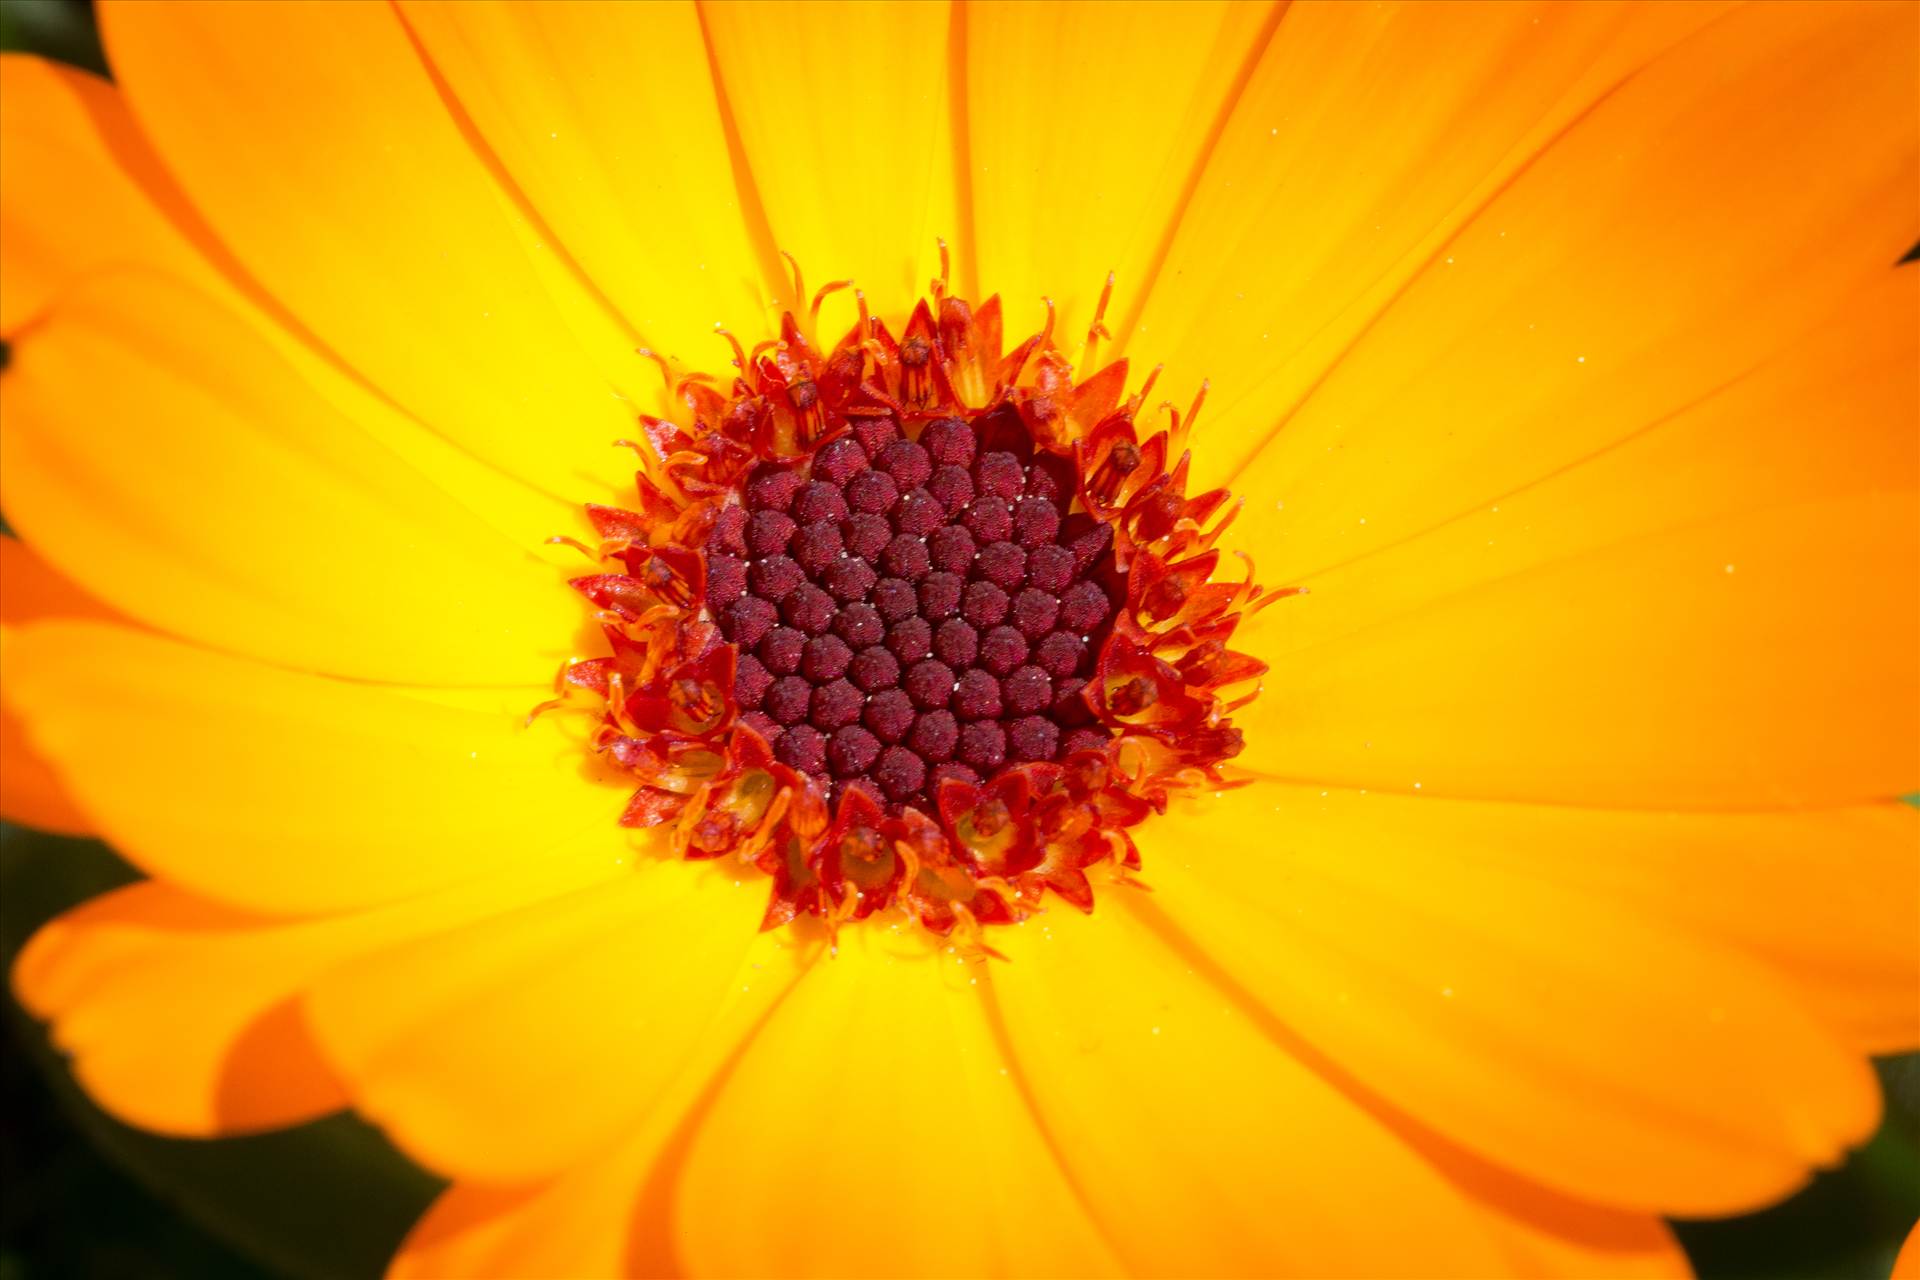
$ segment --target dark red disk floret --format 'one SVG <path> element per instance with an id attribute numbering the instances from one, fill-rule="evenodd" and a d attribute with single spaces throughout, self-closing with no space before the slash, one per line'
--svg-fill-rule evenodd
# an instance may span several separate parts
<path id="1" fill-rule="evenodd" d="M 811 637 L 806 641 L 799 669 L 806 678 L 816 684 L 823 684 L 837 679 L 845 674 L 854 655 L 852 648 L 838 636 L 828 633 Z"/>
<path id="2" fill-rule="evenodd" d="M 742 558 L 730 555 L 714 555 L 709 557 L 707 573 L 707 599 L 709 607 L 717 612 L 741 598 L 746 592 L 746 561 Z"/>
<path id="3" fill-rule="evenodd" d="M 783 732 L 775 749 L 776 758 L 788 766 L 805 774 L 819 775 L 826 771 L 826 736 L 818 729 L 805 723 L 791 726 Z"/>
<path id="4" fill-rule="evenodd" d="M 929 763 L 939 763 L 951 757 L 957 745 L 959 724 L 950 711 L 936 710 L 917 717 L 907 738 L 907 745 Z"/>
<path id="5" fill-rule="evenodd" d="M 976 437 L 973 428 L 964 418 L 949 417 L 928 423 L 921 437 L 921 442 L 936 463 L 956 466 L 964 468 L 971 464 L 977 451 Z"/>
<path id="6" fill-rule="evenodd" d="M 892 623 L 914 615 L 921 610 L 919 598 L 914 584 L 900 578 L 890 577 L 881 580 L 875 584 L 870 600 L 885 622 Z"/>
<path id="7" fill-rule="evenodd" d="M 859 720 L 865 701 L 863 693 L 848 680 L 836 679 L 813 687 L 807 717 L 809 723 L 824 731 L 837 729 Z"/>
<path id="8" fill-rule="evenodd" d="M 973 476 L 977 492 L 993 496 L 1008 502 L 1020 495 L 1025 481 L 1025 470 L 1013 454 L 1003 451 L 990 453 L 981 457 L 974 467 Z"/>
<path id="9" fill-rule="evenodd" d="M 820 523 L 803 526 L 789 545 L 789 552 L 794 560 L 810 579 L 815 579 L 846 552 L 844 536 L 838 523 Z"/>
<path id="10" fill-rule="evenodd" d="M 873 567 L 860 558 L 844 557 L 829 566 L 821 576 L 820 584 L 835 598 L 843 603 L 854 603 L 865 599 L 876 583 L 877 575 Z"/>
<path id="11" fill-rule="evenodd" d="M 1012 532 L 1011 507 L 1002 497 L 986 495 L 974 499 L 967 507 L 962 518 L 964 527 L 982 544 L 1006 540 Z"/>
<path id="12" fill-rule="evenodd" d="M 749 654 L 737 658 L 734 688 L 736 701 L 745 709 L 758 709 L 774 677 L 756 657 Z"/>
<path id="13" fill-rule="evenodd" d="M 813 481 L 802 487 L 796 496 L 790 510 L 793 519 L 803 528 L 814 525 L 835 524 L 851 515 L 848 502 L 840 486 L 822 481 Z"/>
<path id="14" fill-rule="evenodd" d="M 793 468 L 772 467 L 762 469 L 748 480 L 745 491 L 746 506 L 753 511 L 785 512 L 806 479 Z"/>
<path id="15" fill-rule="evenodd" d="M 893 746 L 882 749 L 874 769 L 874 778 L 890 800 L 902 804 L 918 795 L 924 785 L 927 767 L 921 756 L 903 746 Z"/>
<path id="16" fill-rule="evenodd" d="M 873 468 L 888 474 L 902 491 L 912 490 L 924 484 L 931 474 L 933 465 L 926 450 L 917 443 L 902 439 L 885 446 L 872 460 Z"/>
<path id="17" fill-rule="evenodd" d="M 926 543 L 932 570 L 959 575 L 969 572 L 976 554 L 976 544 L 971 534 L 959 525 L 947 525 L 927 536 Z"/>
<path id="18" fill-rule="evenodd" d="M 876 558 L 895 534 L 885 516 L 864 512 L 851 515 L 841 525 L 843 544 L 847 555 L 869 560 Z"/>
<path id="19" fill-rule="evenodd" d="M 746 534 L 750 554 L 755 557 L 765 557 L 779 554 L 785 551 L 798 526 L 792 518 L 781 511 L 762 510 L 753 512 L 749 519 Z"/>
<path id="20" fill-rule="evenodd" d="M 763 709 L 777 723 L 788 726 L 806 719 L 814 688 L 808 681 L 796 675 L 789 675 L 773 680 L 763 700 Z"/>
<path id="21" fill-rule="evenodd" d="M 1015 627 L 1002 625 L 989 629 L 982 638 L 978 660 L 981 668 L 993 676 L 1005 676 L 1027 659 L 1031 648 L 1026 637 Z"/>
<path id="22" fill-rule="evenodd" d="M 995 720 L 980 720 L 961 725 L 958 736 L 958 753 L 962 762 L 988 773 L 1006 761 L 1006 732 Z"/>
<path id="23" fill-rule="evenodd" d="M 955 677 L 952 669 L 935 659 L 925 659 L 910 666 L 902 677 L 902 685 L 919 709 L 930 710 L 945 708 L 955 687 Z"/>
<path id="24" fill-rule="evenodd" d="M 882 472 L 870 470 L 856 475 L 846 488 L 847 501 L 854 510 L 871 514 L 883 514 L 891 508 L 899 495 L 899 485 L 892 477 Z"/>
<path id="25" fill-rule="evenodd" d="M 869 693 L 897 686 L 901 672 L 901 665 L 892 653 L 882 646 L 874 645 L 860 651 L 853 659 L 849 668 L 849 676 L 856 686 Z"/>
<path id="26" fill-rule="evenodd" d="M 892 527 L 901 535 L 923 539 L 946 524 L 947 516 L 942 503 L 926 488 L 917 488 L 904 493 L 896 503 L 891 515 Z"/>
<path id="27" fill-rule="evenodd" d="M 811 470 L 814 479 L 842 487 L 858 472 L 867 469 L 869 465 L 868 457 L 857 441 L 849 437 L 842 437 L 825 445 L 814 457 Z"/>
<path id="28" fill-rule="evenodd" d="M 883 550 L 880 559 L 880 567 L 889 575 L 916 583 L 933 570 L 929 550 L 924 539 L 902 532 L 894 537 Z"/>
<path id="29" fill-rule="evenodd" d="M 811 582 L 804 582 L 793 589 L 782 602 L 780 608 L 781 616 L 787 624 L 809 635 L 819 634 L 835 622 L 839 609 L 832 596 Z"/>
<path id="30" fill-rule="evenodd" d="M 960 607 L 964 583 L 957 573 L 933 572 L 920 582 L 916 594 L 916 602 L 919 613 L 930 621 L 943 620 L 954 615 Z"/>
<path id="31" fill-rule="evenodd" d="M 921 719 L 911 699 L 905 691 L 896 687 L 886 687 L 868 696 L 863 713 L 863 723 L 883 741 L 890 743 L 898 742 L 909 736 Z"/>
<path id="32" fill-rule="evenodd" d="M 1081 670 L 1086 660 L 1088 645 L 1079 636 L 1067 631 L 1055 631 L 1042 638 L 1033 652 L 1037 664 L 1050 675 L 1059 678 L 1066 678 Z"/>
<path id="33" fill-rule="evenodd" d="M 932 629 L 925 619 L 915 615 L 892 625 L 888 630 L 886 643 L 889 650 L 903 665 L 915 663 L 931 655 L 933 634 Z"/>
<path id="34" fill-rule="evenodd" d="M 971 478 L 964 466 L 944 465 L 936 468 L 927 482 L 926 489 L 930 496 L 940 503 L 944 512 L 950 516 L 959 514 L 975 496 L 975 489 Z"/>
<path id="35" fill-rule="evenodd" d="M 856 651 L 878 644 L 884 638 L 886 624 L 874 606 L 864 603 L 855 603 L 840 609 L 832 619 L 832 631 Z"/>
<path id="36" fill-rule="evenodd" d="M 972 666 L 978 656 L 979 636 L 975 628 L 963 620 L 955 618 L 943 621 L 933 633 L 931 646 L 933 655 L 956 670 L 964 670 Z"/>
<path id="37" fill-rule="evenodd" d="M 1003 591 L 1021 590 L 1026 579 L 1027 557 L 1025 550 L 1011 542 L 1000 541 L 988 544 L 977 552 L 972 569 L 973 577 L 992 583 Z"/>
<path id="38" fill-rule="evenodd" d="M 1014 670 L 1001 684 L 1002 700 L 1005 711 L 1015 715 L 1029 715 L 1049 706 L 1052 699 L 1052 681 L 1046 672 L 1037 666 L 1027 665 Z"/>
<path id="39" fill-rule="evenodd" d="M 807 638 L 801 631 L 781 624 L 770 629 L 753 650 L 766 670 L 776 676 L 792 675 L 799 670 Z"/>
<path id="40" fill-rule="evenodd" d="M 835 732 L 829 740 L 827 749 L 828 765 L 834 775 L 843 778 L 863 772 L 872 766 L 880 753 L 881 745 L 877 737 L 862 727 L 849 725 Z"/>
<path id="41" fill-rule="evenodd" d="M 966 585 L 962 592 L 961 615 L 976 628 L 991 628 L 1004 620 L 1012 603 L 1006 590 L 991 581 L 976 581 Z"/>

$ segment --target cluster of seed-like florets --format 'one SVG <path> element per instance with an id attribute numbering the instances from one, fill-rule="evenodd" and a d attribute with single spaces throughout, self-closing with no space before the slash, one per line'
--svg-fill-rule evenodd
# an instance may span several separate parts
<path id="1" fill-rule="evenodd" d="M 1090 910 L 1090 869 L 1139 866 L 1128 831 L 1183 788 L 1221 784 L 1218 766 L 1240 749 L 1229 715 L 1264 668 L 1226 646 L 1239 617 L 1273 599 L 1249 580 L 1221 581 L 1215 541 L 1233 513 L 1224 490 L 1187 497 L 1181 416 L 1142 439 L 1136 425 L 1146 388 L 1123 400 L 1124 360 L 1080 382 L 1045 333 L 1003 353 L 998 299 L 975 310 L 937 285 L 897 339 L 868 316 L 832 352 L 819 351 L 790 315 L 779 338 L 738 356 L 731 386 L 695 374 L 675 383 L 690 424 L 645 419 L 638 511 L 588 507 L 602 543 L 588 552 L 618 567 L 573 582 L 597 607 L 611 653 L 569 666 L 562 690 L 590 693 L 602 708 L 595 743 L 639 784 L 622 822 L 662 830 L 680 856 L 748 861 L 772 877 L 768 927 L 808 914 L 833 923 L 899 907 L 936 932 L 1019 919 L 1051 892 Z"/>
<path id="2" fill-rule="evenodd" d="M 1083 512 L 1072 513 L 1072 464 L 1057 456 L 981 450 L 971 423 L 955 416 L 928 423 L 917 440 L 907 439 L 890 419 L 869 418 L 801 464 L 762 462 L 749 474 L 741 503 L 722 508 L 707 541 L 707 600 L 723 635 L 739 649 L 733 692 L 743 722 L 771 743 L 777 760 L 825 784 L 835 800 L 850 786 L 870 786 L 892 810 L 909 803 L 933 813 L 938 786 L 951 779 L 978 786 L 1007 763 L 1051 762 L 1107 744 L 1113 731 L 1098 722 L 1082 694 L 1125 586 L 1114 565 L 1111 529 Z"/>

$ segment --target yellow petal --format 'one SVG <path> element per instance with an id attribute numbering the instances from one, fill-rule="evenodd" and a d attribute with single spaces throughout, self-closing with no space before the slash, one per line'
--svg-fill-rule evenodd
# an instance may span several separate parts
<path id="1" fill-rule="evenodd" d="M 1142 363 L 1170 362 L 1165 388 L 1183 401 L 1202 377 L 1211 377 L 1207 475 L 1226 474 L 1253 453 L 1293 394 L 1337 353 L 1449 234 L 1567 127 L 1650 61 L 1713 20 L 1725 5 L 1644 6 L 1519 3 L 1470 7 L 1403 3 L 1360 5 L 1295 3 L 1288 8 L 1209 149 L 1155 273 L 1126 289 L 1115 336 Z"/>
<path id="2" fill-rule="evenodd" d="M 1438 800 L 1385 793 L 1363 794 L 1261 784 L 1261 793 L 1284 798 L 1289 813 L 1305 804 L 1315 833 L 1330 823 L 1344 844 L 1445 849 L 1496 873 L 1545 878 L 1585 899 L 1609 901 L 1754 955 L 1794 986 L 1802 1000 L 1862 1052 L 1893 1053 L 1920 1045 L 1920 919 L 1911 908 L 1920 898 L 1920 811 L 1900 802 L 1847 809 L 1731 814 L 1670 814 Z M 1193 819 L 1209 821 L 1204 808 Z"/>
<path id="3" fill-rule="evenodd" d="M 659 403 L 659 375 L 631 352 L 635 345 L 473 148 L 430 77 L 398 16 L 388 6 L 349 6 L 333 12 L 299 6 L 190 3 L 159 10 L 139 3 L 102 5 L 103 33 L 115 73 L 145 133 L 189 198 L 240 264 L 323 343 L 414 415 L 488 462 L 566 499 L 616 471 L 606 442 L 631 433 L 634 405 Z"/>
<path id="4" fill-rule="evenodd" d="M 1885 799 L 1920 786 L 1920 597 L 1886 587 L 1919 576 L 1920 405 L 1913 395 L 1920 338 L 1920 276 L 1908 268 L 1886 275 L 1803 340 L 1742 378 L 1573 465 L 1432 526 L 1402 523 L 1396 504 L 1352 517 L 1361 537 L 1378 522 L 1393 525 L 1395 543 L 1298 578 L 1311 593 L 1271 607 L 1235 638 L 1273 665 L 1265 694 L 1242 714 L 1249 765 L 1275 775 L 1444 794 L 1642 807 L 1769 807 Z M 1273 499 L 1263 458 L 1243 536 L 1264 568 L 1295 555 L 1285 521 L 1296 499 Z"/>
<path id="5" fill-rule="evenodd" d="M 1271 442 L 1322 495 L 1371 496 L 1418 473 L 1426 483 L 1404 513 L 1452 511 L 1541 471 L 1472 465 L 1484 443 L 1519 438 L 1567 461 L 1728 378 L 1910 247 L 1916 157 L 1914 15 L 1893 5 L 1759 5 L 1724 13 L 1698 6 L 1489 6 L 1465 10 L 1421 5 L 1298 7 L 1284 22 L 1203 179 L 1128 347 L 1170 365 L 1162 385 L 1175 392 L 1211 375 L 1211 445 L 1198 467 L 1202 480 L 1229 476 Z M 1466 492 L 1430 474 L 1436 465 L 1461 470 Z M 1394 449 L 1397 465 L 1381 468 L 1379 449 Z"/>
<path id="6" fill-rule="evenodd" d="M 976 996 L 979 966 L 876 927 L 847 931 L 836 955 L 818 963 L 760 1033 L 695 1128 L 675 1197 L 674 1235 L 688 1271 L 704 1275 L 873 1276 L 1104 1275 L 1118 1267 L 1034 1121 L 1029 1098 Z"/>
<path id="7" fill-rule="evenodd" d="M 765 904 L 764 883 L 739 884 L 737 870 L 645 859 L 623 880 L 362 960 L 322 981 L 309 1004 L 316 1033 L 365 1115 L 387 1128 L 405 1150 L 438 1171 L 491 1183 L 521 1183 L 552 1177 L 617 1141 L 689 1077 L 702 1081 L 792 983 L 800 960 L 786 939 L 756 932 Z"/>
<path id="8" fill-rule="evenodd" d="M 17 715 L 0 706 L 0 815 L 12 822 L 65 835 L 93 835 L 93 824 L 59 779 L 51 764 L 34 750 Z M 37 618 L 116 618 L 112 611 L 85 595 L 12 536 L 0 533 L 0 624 L 16 626 Z"/>
<path id="9" fill-rule="evenodd" d="M 1691 1280 L 1693 1270 L 1669 1227 L 1658 1217 L 1608 1209 L 1559 1195 L 1538 1184 L 1500 1169 L 1440 1139 L 1411 1117 L 1397 1123 L 1403 1137 L 1475 1200 L 1521 1276 L 1589 1280 Z"/>
<path id="10" fill-rule="evenodd" d="M 724 107 L 737 130 L 740 153 L 777 248 L 796 257 L 812 287 L 849 276 L 871 296 L 875 312 L 904 315 L 937 269 L 936 238 L 961 236 L 965 205 L 956 192 L 949 48 L 952 20 L 946 0 L 912 4 L 702 5 L 699 13 L 711 47 Z"/>
<path id="11" fill-rule="evenodd" d="M 181 280 L 230 310 L 299 373 L 303 387 L 286 389 L 288 396 L 316 394 L 468 506 L 473 513 L 525 546 L 568 528 L 576 503 L 561 504 L 472 458 L 391 405 L 298 331 L 300 323 L 242 274 L 163 169 L 115 86 L 89 73 L 22 55 L 0 55 L 0 332 L 11 337 L 83 280 L 135 265 Z"/>
<path id="12" fill-rule="evenodd" d="M 1889 583 L 1912 582 L 1920 511 L 1911 497 L 1814 502 L 1648 538 L 1440 601 L 1413 618 L 1292 659 L 1258 716 L 1249 718 L 1249 763 L 1280 776 L 1400 789 L 1420 780 L 1433 793 L 1608 806 L 1706 808 L 1848 804 L 1901 794 L 1916 778 L 1915 609 L 1887 593 Z M 1860 653 L 1840 636 L 1864 639 Z M 1603 601 L 1625 602 L 1610 615 Z"/>
<path id="13" fill-rule="evenodd" d="M 61 569 L 132 616 L 211 646 L 345 676 L 424 683 L 540 685 L 565 660 L 586 616 L 556 568 L 513 546 L 311 393 L 249 327 L 203 295 L 163 277 L 142 274 L 83 286 L 17 339 L 6 378 L 0 488 L 9 515 Z"/>
<path id="14" fill-rule="evenodd" d="M 393 901 L 529 858 L 584 832 L 603 829 L 609 858 L 623 852 L 622 835 L 614 825 L 627 789 L 601 771 L 564 716 L 546 716 L 524 728 L 519 717 L 456 710 L 391 691 L 270 668 L 118 627 L 89 623 L 37 623 L 7 634 L 5 698 L 108 839 L 149 872 L 231 905 L 264 912 L 315 913 Z"/>
<path id="15" fill-rule="evenodd" d="M 1607 1222 L 1602 1234 L 1567 1236 L 1509 1228 L 1509 1250 L 1519 1265 L 1519 1274 L 1583 1280 L 1691 1280 L 1694 1268 L 1666 1222 L 1649 1215 L 1632 1219 L 1624 1217 Z"/>
<path id="16" fill-rule="evenodd" d="M 1544 821 L 1518 810 L 1516 830 L 1502 832 L 1497 805 L 1450 823 L 1447 801 L 1400 802 L 1437 815 L 1424 825 L 1374 797 L 1260 784 L 1182 806 L 1141 837 L 1156 892 L 1148 901 L 1278 1020 L 1369 1089 L 1454 1142 L 1569 1195 L 1636 1212 L 1703 1215 L 1740 1211 L 1783 1195 L 1871 1132 L 1879 1114 L 1873 1074 L 1802 1007 L 1792 988 L 1764 966 L 1644 908 L 1560 882 L 1554 867 L 1560 846 L 1526 844 Z M 1496 840 L 1533 851 L 1532 865 L 1504 865 L 1479 853 Z"/>
<path id="17" fill-rule="evenodd" d="M 1092 917 L 1061 909 L 992 935 L 1011 962 L 989 966 L 985 978 L 1015 1064 L 1048 1138 L 1131 1272 L 1220 1276 L 1513 1275 L 1488 1217 L 1379 1118 L 1271 1038 L 1229 995 L 1206 980 L 1202 952 L 1172 950 L 1137 913 L 1128 891 L 1116 890 L 1101 899 Z M 1391 1205 L 1393 1223 L 1383 1230 L 1380 1207 Z"/>
<path id="18" fill-rule="evenodd" d="M 0 532 L 0 622 L 17 625 L 38 619 L 89 619 L 124 623 L 125 619 L 106 605 L 86 594 L 70 580 L 62 576 L 11 532 Z"/>
<path id="19" fill-rule="evenodd" d="M 401 11 L 434 68 L 447 82 L 500 162 L 564 246 L 651 348 L 702 369 L 722 367 L 728 351 L 713 329 L 718 322 L 751 336 L 769 325 L 768 299 L 784 291 L 787 271 L 769 252 L 764 262 L 738 195 L 699 18 L 690 1 L 636 5 L 407 2 Z"/>
<path id="20" fill-rule="evenodd" d="M 1915 1280 L 1920 1277 L 1920 1223 L 1916 1223 L 1895 1261 L 1891 1280 Z"/>
<path id="21" fill-rule="evenodd" d="M 664 1221 L 674 1198 L 676 1162 L 705 1115 L 696 1107 L 674 1114 L 678 1127 L 648 1123 L 642 1132 L 604 1155 L 581 1163 L 554 1181 L 504 1189 L 463 1183 L 449 1190 L 419 1223 L 394 1261 L 393 1280 L 448 1280 L 502 1276 L 652 1276 L 686 1274 L 686 1254 L 676 1249 Z M 1569 1201 L 1504 1174 L 1403 1127 L 1402 1136 L 1418 1137 L 1421 1151 L 1474 1197 L 1480 1224 L 1497 1238 L 1518 1275 L 1612 1279 L 1678 1280 L 1693 1274 L 1670 1232 L 1656 1219 L 1618 1214 Z M 1036 1265 L 1013 1270 L 1038 1274 Z"/>
<path id="22" fill-rule="evenodd" d="M 146 193 L 166 182 L 109 82 L 91 74 L 25 54 L 0 53 L 0 268 L 0 332 L 10 339 L 80 276 L 99 269 L 136 262 L 187 274 L 200 269 L 200 259 Z"/>
<path id="23" fill-rule="evenodd" d="M 499 1277 L 660 1277 L 686 1274 L 669 1234 L 672 1174 L 691 1134 L 686 1121 L 711 1102 L 712 1087 L 683 1089 L 685 1095 L 655 1109 L 631 1136 L 603 1153 L 581 1161 L 555 1180 L 508 1187 L 462 1182 L 449 1189 L 417 1223 L 390 1264 L 389 1280 L 495 1280 Z"/>
<path id="24" fill-rule="evenodd" d="M 62 835 L 93 836 L 93 823 L 70 795 L 50 765 L 33 749 L 17 716 L 0 711 L 0 814 L 6 821 Z"/>
<path id="25" fill-rule="evenodd" d="M 1687 1256 L 1665 1223 L 1655 1216 L 1623 1217 L 1604 1219 L 1602 1225 L 1590 1233 L 1564 1234 L 1513 1227 L 1507 1228 L 1509 1252 L 1516 1258 L 1518 1274 L 1532 1277 L 1578 1280 L 1690 1280 L 1694 1273 Z"/>
<path id="26" fill-rule="evenodd" d="M 379 911 L 295 921 L 231 909 L 157 882 L 140 883 L 95 900 L 49 923 L 31 940 L 14 967 L 14 988 L 30 1011 L 52 1022 L 54 1043 L 74 1056 L 75 1074 L 95 1100 L 126 1122 L 182 1136 L 218 1136 L 297 1123 L 348 1105 L 349 1093 L 320 1056 L 300 1011 L 298 996 L 316 977 L 349 956 L 495 914 L 538 897 L 623 872 L 603 851 L 578 849 L 552 852 L 525 866 Z"/>
<path id="27" fill-rule="evenodd" d="M 973 236 L 960 242 L 965 278 L 1005 300 L 1009 338 L 1017 340 L 1041 327 L 1041 297 L 1051 296 L 1059 310 L 1058 337 L 1071 352 L 1084 333 L 1109 271 L 1118 279 L 1110 326 L 1146 291 L 1179 211 L 1190 197 L 1217 131 L 1287 6 L 1267 3 L 1156 2 L 1119 5 L 1010 3 L 997 0 L 964 7 L 965 132 Z"/>

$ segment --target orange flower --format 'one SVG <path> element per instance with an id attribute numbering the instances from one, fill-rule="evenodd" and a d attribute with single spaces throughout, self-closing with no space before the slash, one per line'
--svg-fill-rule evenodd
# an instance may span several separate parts
<path id="1" fill-rule="evenodd" d="M 25 542 L 4 546 L 7 814 L 109 839 L 153 877 L 48 924 L 13 975 L 102 1106 L 171 1134 L 243 1133 L 354 1106 L 454 1184 L 395 1259 L 396 1275 L 829 1274 L 1673 1275 L 1686 1269 L 1659 1216 L 1734 1213 L 1784 1195 L 1874 1129 L 1879 1101 L 1863 1056 L 1920 1044 L 1917 813 L 1895 799 L 1920 787 L 1916 267 L 1915 8 L 1904 5 L 1749 6 L 435 5 L 106 5 L 116 87 L 25 57 L 0 59 L 0 331 L 12 348 L 0 402 L 0 503 Z M 865 410 L 923 449 L 936 408 L 986 448 L 1001 405 L 1027 497 L 1040 459 L 1063 460 L 1065 514 L 1109 530 L 1081 571 L 1105 586 L 1072 715 L 941 787 L 931 767 L 807 753 L 821 673 L 787 713 L 741 691 L 746 637 L 707 600 L 719 517 L 767 467 L 807 476 Z M 970 320 L 922 331 L 943 384 L 906 388 L 911 316 L 945 234 Z M 1055 426 L 1039 401 L 1122 355 L 1155 396 Z M 1134 507 L 1133 461 L 1167 425 L 1193 447 L 1165 528 Z M 1260 610 L 1231 558 L 1136 608 L 1212 536 L 1299 596 Z M 997 294 L 1009 341 L 1050 324 L 1056 350 L 1010 370 L 962 351 Z M 844 860 L 911 856 L 963 913 Z M 812 307 L 779 254 L 859 283 Z M 1078 749 L 1115 770 L 1098 794 L 1060 782 Z M 1206 637 L 1164 624 L 1197 592 L 1220 604 Z M 686 380 L 728 360 L 716 321 L 742 336 L 741 382 Z M 1200 497 L 1224 486 L 1245 498 L 1223 535 Z M 643 499 L 607 444 L 643 440 Z M 573 665 L 562 706 L 526 722 L 563 662 Z M 581 605 L 579 555 L 610 558 Z"/>

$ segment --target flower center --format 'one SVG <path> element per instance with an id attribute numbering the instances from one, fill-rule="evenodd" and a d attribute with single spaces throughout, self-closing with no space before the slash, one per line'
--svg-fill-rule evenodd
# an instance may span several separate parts
<path id="1" fill-rule="evenodd" d="M 1240 617 L 1285 595 L 1223 573 L 1215 542 L 1235 511 L 1223 489 L 1187 496 L 1185 443 L 1198 407 L 1148 428 L 1139 419 L 1152 379 L 1128 397 L 1124 359 L 1079 380 L 1047 330 L 1004 352 L 997 297 L 975 311 L 939 280 L 897 338 L 868 314 L 828 353 L 788 314 L 779 338 L 735 353 L 735 378 L 691 374 L 674 381 L 688 425 L 646 418 L 637 511 L 588 507 L 602 544 L 583 550 L 613 568 L 572 582 L 597 608 L 610 653 L 567 667 L 555 706 L 588 696 L 599 722 L 593 743 L 637 779 L 623 825 L 661 829 L 676 856 L 738 859 L 772 878 L 768 928 L 809 914 L 834 925 L 882 912 L 905 914 L 937 933 L 1021 919 L 1053 894 L 1091 910 L 1096 879 L 1121 879 L 1141 864 L 1128 831 L 1181 792 L 1225 784 L 1219 767 L 1241 747 L 1229 714 L 1252 694 L 1263 665 L 1226 647 Z"/>
<path id="2" fill-rule="evenodd" d="M 934 814 L 939 786 L 950 780 L 979 785 L 1007 764 L 1055 761 L 1108 743 L 1113 729 L 1098 722 L 1083 693 L 1126 587 L 1114 563 L 1111 528 L 1070 508 L 1075 476 L 1067 458 L 1034 450 L 1023 432 L 950 416 L 926 424 L 915 441 L 890 418 L 866 418 L 803 463 L 761 462 L 748 474 L 740 504 L 723 507 L 707 540 L 707 601 L 725 638 L 740 648 L 733 690 L 742 721 L 771 743 L 776 759 L 823 784 L 835 802 L 850 788 L 869 787 L 892 813 L 909 804 Z"/>

